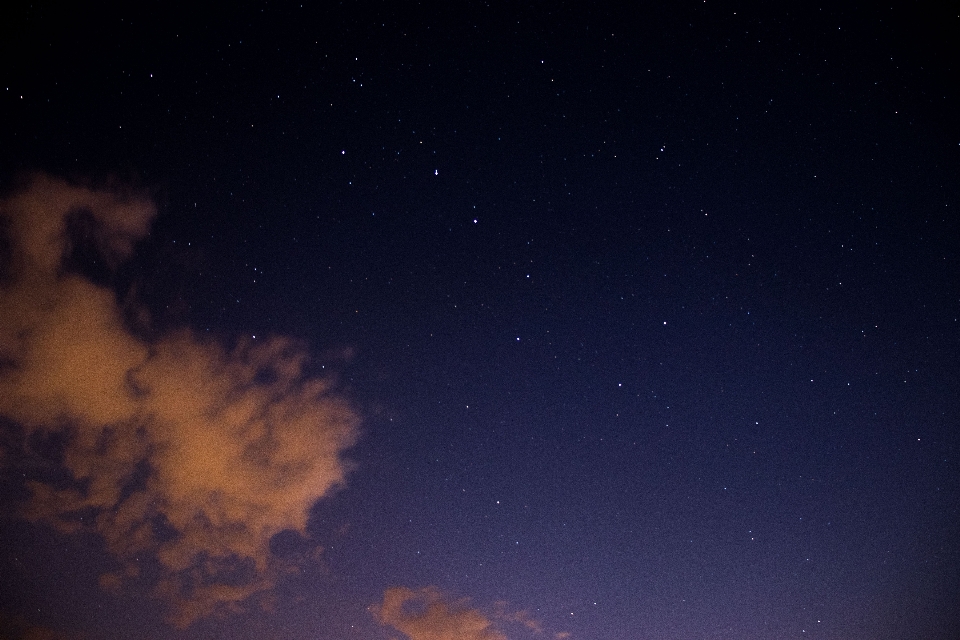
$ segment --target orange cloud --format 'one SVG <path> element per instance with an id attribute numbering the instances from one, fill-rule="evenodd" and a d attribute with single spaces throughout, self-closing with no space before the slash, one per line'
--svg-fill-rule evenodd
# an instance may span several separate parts
<path id="1" fill-rule="evenodd" d="M 382 604 L 372 611 L 381 624 L 392 626 L 412 640 L 507 640 L 505 635 L 495 628 L 493 621 L 476 609 L 470 608 L 467 600 L 448 600 L 434 587 L 426 587 L 417 591 L 404 587 L 397 587 L 386 590 Z"/>
<path id="2" fill-rule="evenodd" d="M 171 605 L 171 620 L 181 628 L 210 613 L 235 609 L 252 596 L 265 594 L 273 585 L 278 571 L 268 549 L 271 536 L 288 528 L 304 532 L 309 506 L 343 482 L 348 468 L 341 454 L 357 439 L 357 414 L 328 380 L 308 377 L 304 372 L 309 359 L 302 346 L 286 338 L 246 341 L 230 349 L 185 330 L 149 341 L 131 332 L 113 292 L 66 268 L 72 248 L 71 221 L 80 214 L 91 219 L 97 259 L 112 269 L 131 256 L 137 241 L 146 235 L 156 210 L 148 200 L 119 190 L 91 190 L 37 175 L 21 191 L 0 202 L 0 217 L 10 250 L 0 278 L 0 413 L 31 434 L 66 434 L 62 463 L 75 482 L 68 486 L 31 482 L 31 498 L 23 514 L 67 532 L 92 527 L 124 566 L 100 580 L 108 588 L 138 574 L 139 556 L 153 553 L 163 570 L 155 593 Z M 3 451 L 0 460 L 11 458 L 13 452 Z"/>
<path id="3" fill-rule="evenodd" d="M 31 623 L 22 616 L 18 615 L 11 615 L 0 611 L 0 637 L 10 640 L 86 640 L 86 636 L 82 634 L 70 633 L 44 626 Z"/>

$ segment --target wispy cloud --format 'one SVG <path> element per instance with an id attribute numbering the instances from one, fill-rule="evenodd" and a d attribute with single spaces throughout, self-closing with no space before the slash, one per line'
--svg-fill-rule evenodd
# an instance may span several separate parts
<path id="1" fill-rule="evenodd" d="M 0 637 L 9 640 L 91 640 L 85 635 L 57 630 L 50 627 L 31 623 L 21 616 L 14 616 L 0 611 Z"/>
<path id="2" fill-rule="evenodd" d="M 506 629 L 510 629 L 526 637 L 544 635 L 544 627 L 525 610 L 515 611 L 504 601 L 497 602 L 491 613 L 485 613 L 472 605 L 468 598 L 451 598 L 435 587 L 429 586 L 416 590 L 405 587 L 394 587 L 386 590 L 381 604 L 371 607 L 371 611 L 380 624 L 392 627 L 407 636 L 409 640 L 507 640 Z M 570 637 L 568 632 L 552 634 L 560 640 Z"/>
<path id="3" fill-rule="evenodd" d="M 453 600 L 446 598 L 434 587 L 426 587 L 415 591 L 406 587 L 393 587 L 384 592 L 383 603 L 372 610 L 379 623 L 393 627 L 407 636 L 411 640 L 506 640 L 506 636 L 495 628 L 493 621 L 478 610 L 470 607 L 467 600 Z"/>
<path id="4" fill-rule="evenodd" d="M 138 575 L 140 556 L 152 553 L 162 569 L 155 593 L 171 605 L 171 620 L 181 627 L 216 611 L 235 609 L 252 596 L 265 594 L 276 580 L 277 568 L 268 548 L 271 536 L 286 529 L 304 531 L 309 507 L 343 481 L 347 470 L 342 454 L 357 437 L 357 414 L 328 380 L 306 376 L 308 357 L 304 347 L 285 337 L 243 341 L 229 348 L 185 330 L 149 340 L 130 330 L 114 292 L 69 268 L 76 237 L 71 223 L 82 218 L 100 268 L 112 270 L 132 256 L 137 241 L 146 235 L 156 211 L 148 199 L 120 189 L 95 190 L 36 175 L 19 191 L 0 203 L 0 220 L 6 243 L 0 280 L 0 413 L 23 429 L 28 443 L 55 433 L 64 437 L 61 464 L 70 474 L 70 482 L 33 482 L 24 515 L 67 532 L 87 528 L 97 531 L 124 568 L 101 578 L 106 588 Z M 24 452 L 4 451 L 7 460 Z"/>

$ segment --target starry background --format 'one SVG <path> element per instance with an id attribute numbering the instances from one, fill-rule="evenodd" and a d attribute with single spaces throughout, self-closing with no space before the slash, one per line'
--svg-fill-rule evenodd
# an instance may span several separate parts
<path id="1" fill-rule="evenodd" d="M 113 595 L 97 588 L 97 575 L 111 559 L 96 535 L 65 536 L 12 515 L 23 492 L 16 473 L 6 470 L 0 608 L 19 620 L 93 638 L 396 638 L 367 611 L 391 585 L 432 586 L 488 611 L 500 601 L 529 612 L 547 631 L 577 638 L 960 638 L 960 342 L 958 270 L 960 133 L 957 64 L 960 16 L 897 2 L 879 7 L 795 3 L 766 6 L 710 1 L 648 4 L 624 11 L 581 3 L 460 3 L 414 7 L 399 3 L 246 4 L 216 12 L 159 3 L 111 11 L 21 3 L 3 10 L 0 104 L 0 177 L 7 192 L 23 174 L 39 170 L 74 180 L 112 176 L 150 190 L 160 209 L 151 233 L 113 287 L 135 292 L 162 327 L 188 326 L 214 335 L 294 335 L 318 354 L 350 349 L 339 379 L 364 418 L 346 484 L 313 507 L 307 538 L 280 535 L 271 544 L 278 555 L 296 556 L 304 545 L 322 548 L 322 558 L 280 581 L 273 612 L 246 611 L 174 629 L 142 583 Z"/>

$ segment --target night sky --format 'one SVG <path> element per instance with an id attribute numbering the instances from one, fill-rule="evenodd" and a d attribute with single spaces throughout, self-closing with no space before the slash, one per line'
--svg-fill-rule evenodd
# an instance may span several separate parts
<path id="1" fill-rule="evenodd" d="M 873 5 L 696 1 L 618 5 L 585 3 L 244 3 L 221 10 L 149 2 L 120 10 L 17 2 L 0 16 L 0 637 L 39 639 L 499 640 L 960 639 L 960 14 L 901 2 Z"/>

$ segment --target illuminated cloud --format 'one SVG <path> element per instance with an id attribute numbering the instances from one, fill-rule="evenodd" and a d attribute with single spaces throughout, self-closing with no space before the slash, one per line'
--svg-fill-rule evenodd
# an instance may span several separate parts
<path id="1" fill-rule="evenodd" d="M 86 635 L 70 633 L 57 630 L 44 626 L 31 623 L 21 616 L 14 616 L 0 611 L 0 637 L 11 640 L 87 640 Z"/>
<path id="2" fill-rule="evenodd" d="M 327 380 L 305 376 L 307 357 L 303 347 L 286 338 L 246 341 L 229 348 L 185 330 L 149 341 L 131 332 L 113 291 L 69 269 L 75 238 L 72 225 L 83 220 L 100 267 L 114 269 L 132 255 L 136 242 L 147 234 L 155 209 L 147 199 L 121 190 L 92 190 L 38 175 L 16 194 L 0 202 L 0 225 L 6 244 L 0 276 L 0 414 L 24 428 L 28 443 L 55 433 L 65 436 L 62 464 L 73 480 L 68 483 L 32 482 L 24 516 L 70 533 L 85 528 L 97 531 L 124 568 L 100 578 L 104 587 L 115 587 L 139 573 L 139 557 L 150 553 L 162 567 L 155 593 L 171 606 L 171 621 L 182 627 L 210 613 L 235 609 L 252 596 L 264 596 L 276 579 L 278 567 L 269 550 L 270 537 L 287 528 L 304 532 L 309 507 L 343 481 L 347 470 L 342 454 L 357 438 L 357 415 Z M 0 460 L 10 459 L 19 452 L 1 451 Z"/>
<path id="3" fill-rule="evenodd" d="M 506 640 L 506 636 L 495 628 L 493 621 L 476 609 L 470 608 L 467 600 L 448 600 L 434 587 L 426 587 L 417 591 L 404 587 L 394 587 L 384 593 L 383 603 L 372 612 L 381 624 L 392 626 L 412 640 Z"/>
<path id="4" fill-rule="evenodd" d="M 385 591 L 382 604 L 373 606 L 369 609 L 380 624 L 392 627 L 406 636 L 410 640 L 507 640 L 504 629 L 509 629 L 512 637 L 542 637 L 546 635 L 543 626 L 525 610 L 512 610 L 506 602 L 497 602 L 491 613 L 487 614 L 471 606 L 468 598 L 456 599 L 448 597 L 435 587 L 429 586 L 418 590 L 402 587 L 393 587 Z M 548 634 L 556 640 L 563 640 L 572 636 L 567 631 Z"/>
<path id="5" fill-rule="evenodd" d="M 535 619 L 526 610 L 514 611 L 510 610 L 507 603 L 502 601 L 497 603 L 495 618 L 502 621 L 515 623 L 521 625 L 528 630 L 536 634 L 543 634 L 543 628 L 539 621 Z"/>

